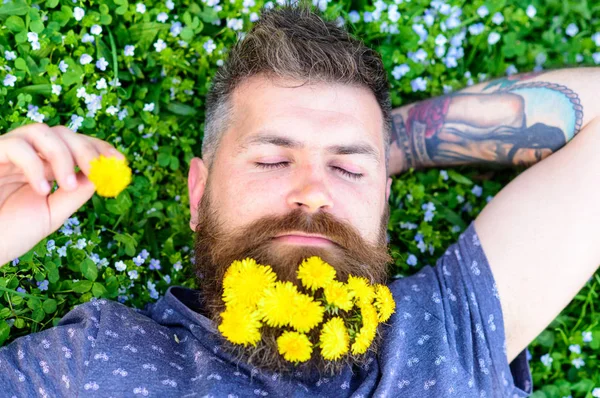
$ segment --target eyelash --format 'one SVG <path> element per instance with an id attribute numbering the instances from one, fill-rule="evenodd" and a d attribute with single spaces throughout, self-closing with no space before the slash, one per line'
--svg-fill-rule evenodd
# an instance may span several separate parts
<path id="1" fill-rule="evenodd" d="M 286 166 L 290 162 L 268 163 L 260 163 L 256 162 L 255 165 L 260 168 L 267 169 L 278 169 Z M 361 179 L 364 175 L 360 173 L 353 173 L 346 170 L 342 168 L 335 166 L 331 166 L 337 170 L 345 176 L 352 179 L 357 180 Z"/>

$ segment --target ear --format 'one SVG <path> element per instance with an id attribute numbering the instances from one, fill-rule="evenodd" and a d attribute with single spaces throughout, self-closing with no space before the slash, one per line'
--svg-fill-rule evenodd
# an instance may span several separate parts
<path id="1" fill-rule="evenodd" d="M 386 202 L 389 202 L 389 198 L 391 190 L 392 178 L 390 177 L 389 176 L 387 180 L 386 195 Z"/>
<path id="2" fill-rule="evenodd" d="M 195 157 L 191 160 L 188 178 L 188 186 L 190 202 L 190 228 L 194 231 L 196 230 L 197 220 L 197 214 L 198 206 L 204 193 L 208 175 L 208 170 L 202 159 Z"/>

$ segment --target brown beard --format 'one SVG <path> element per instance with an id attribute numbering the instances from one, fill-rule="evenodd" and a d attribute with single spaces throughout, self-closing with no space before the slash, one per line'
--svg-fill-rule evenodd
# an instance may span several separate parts
<path id="1" fill-rule="evenodd" d="M 351 225 L 337 220 L 329 213 L 321 212 L 311 215 L 298 208 L 283 216 L 266 216 L 236 230 L 228 230 L 219 217 L 218 206 L 211 203 L 209 181 L 198 209 L 198 224 L 196 229 L 194 248 L 196 272 L 200 289 L 200 302 L 205 315 L 217 325 L 221 323 L 220 313 L 225 311 L 222 284 L 225 272 L 234 260 L 239 260 L 249 257 L 264 265 L 270 265 L 280 280 L 293 282 L 301 291 L 305 291 L 297 279 L 296 270 L 303 259 L 314 255 L 319 256 L 336 269 L 336 279 L 346 283 L 350 274 L 366 278 L 371 284 L 387 282 L 387 266 L 393 260 L 388 253 L 386 233 L 390 207 L 387 203 L 382 217 L 377 244 L 372 244 L 361 237 L 360 233 Z M 338 374 L 345 366 L 363 365 L 367 359 L 369 351 L 376 354 L 381 340 L 380 326 L 368 352 L 361 355 L 347 355 L 336 361 L 323 360 L 318 349 L 314 349 L 310 360 L 299 364 L 288 363 L 278 351 L 276 340 L 281 331 L 264 326 L 261 330 L 262 339 L 255 347 L 232 344 L 223 337 L 222 349 L 232 356 L 237 363 L 242 362 L 271 372 L 288 373 L 295 372 L 296 376 L 313 374 L 314 371 L 331 375 Z M 325 236 L 337 245 L 328 247 L 301 246 L 272 241 L 276 235 L 296 231 Z M 308 334 L 310 341 L 317 342 L 320 328 L 316 327 Z M 342 319 L 345 312 L 340 311 Z"/>

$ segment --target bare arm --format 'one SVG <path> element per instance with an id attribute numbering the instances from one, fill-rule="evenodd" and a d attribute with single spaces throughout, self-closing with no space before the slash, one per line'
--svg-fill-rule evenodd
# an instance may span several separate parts
<path id="1" fill-rule="evenodd" d="M 413 166 L 417 168 L 475 163 L 482 164 L 489 163 L 509 165 L 534 164 L 510 183 L 485 207 L 475 221 L 475 227 L 492 270 L 499 294 L 505 326 L 508 360 L 512 361 L 565 307 L 597 269 L 600 262 L 600 237 L 597 232 L 600 221 L 600 162 L 599 73 L 598 67 L 555 71 L 516 80 L 480 84 L 458 93 L 394 110 L 396 127 L 404 126 L 405 135 L 397 134 L 395 143 L 398 156 L 392 158 L 398 172 Z M 404 146 L 408 151 L 399 151 Z"/>
<path id="2" fill-rule="evenodd" d="M 435 166 L 443 167 L 464 164 L 532 165 L 560 149 L 600 113 L 599 95 L 600 91 L 600 68 L 579 68 L 558 70 L 537 74 L 525 74 L 479 84 L 452 94 L 393 109 L 393 133 L 391 138 L 390 173 L 397 174 L 411 167 L 418 169 Z"/>

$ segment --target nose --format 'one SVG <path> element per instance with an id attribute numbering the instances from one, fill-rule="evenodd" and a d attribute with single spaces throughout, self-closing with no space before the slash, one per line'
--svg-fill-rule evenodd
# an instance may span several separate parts
<path id="1" fill-rule="evenodd" d="M 316 166 L 306 166 L 297 171 L 296 180 L 298 181 L 293 189 L 288 196 L 288 206 L 294 210 L 299 207 L 309 213 L 313 213 L 325 210 L 331 210 L 333 207 L 333 199 L 328 188 L 322 171 Z"/>

